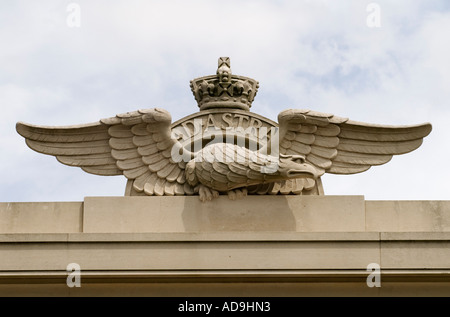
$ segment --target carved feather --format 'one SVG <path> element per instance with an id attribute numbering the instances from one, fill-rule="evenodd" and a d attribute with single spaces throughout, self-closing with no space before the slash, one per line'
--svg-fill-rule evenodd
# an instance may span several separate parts
<path id="1" fill-rule="evenodd" d="M 169 160 L 165 159 L 163 159 L 158 162 L 151 164 L 148 165 L 148 167 L 151 171 L 156 173 L 160 170 L 164 168 L 166 165 L 170 164 Z"/>
<path id="2" fill-rule="evenodd" d="M 425 137 L 430 133 L 432 128 L 430 124 L 426 124 L 409 126 L 386 126 L 370 124 L 366 124 L 353 121 L 349 121 L 342 125 L 341 130 L 340 137 L 350 139 L 356 139 L 372 141 L 403 141 L 420 139 Z"/>
<path id="3" fill-rule="evenodd" d="M 133 149 L 122 150 L 118 150 L 112 149 L 111 152 L 111 156 L 116 160 L 123 160 L 136 158 L 141 157 L 141 156 L 135 148 L 131 148 Z"/>
<path id="4" fill-rule="evenodd" d="M 117 168 L 115 164 L 114 165 L 110 164 L 111 165 L 91 166 L 85 166 L 81 167 L 85 172 L 97 175 L 108 176 L 122 175 L 124 173 L 119 169 Z"/>
<path id="5" fill-rule="evenodd" d="M 153 132 L 152 137 L 153 141 L 157 143 L 163 141 L 164 141 L 168 139 L 167 135 L 159 133 L 159 131 L 154 133 Z"/>
<path id="6" fill-rule="evenodd" d="M 328 173 L 337 174 L 353 174 L 363 172 L 367 170 L 372 166 L 370 165 L 359 165 L 340 162 L 333 162 L 333 164 L 331 168 L 327 171 Z"/>
<path id="7" fill-rule="evenodd" d="M 111 137 L 118 138 L 129 138 L 134 136 L 135 135 L 131 132 L 130 127 L 121 125 L 112 125 L 108 130 L 108 132 Z"/>
<path id="8" fill-rule="evenodd" d="M 137 117 L 141 117 L 141 113 L 138 111 L 129 111 L 129 112 L 118 114 L 115 116 L 121 119 L 124 119 Z"/>
<path id="9" fill-rule="evenodd" d="M 132 143 L 131 138 L 111 138 L 109 141 L 109 145 L 110 145 L 112 149 L 121 150 L 127 149 L 131 149 L 135 148 L 135 145 Z"/>
<path id="10" fill-rule="evenodd" d="M 108 130 L 108 126 L 96 123 L 92 124 L 79 125 L 62 127 L 40 126 L 27 124 L 19 121 L 16 125 L 16 131 L 26 139 L 37 141 L 54 143 L 64 143 L 105 140 L 109 140 L 110 137 L 107 131 Z"/>
<path id="11" fill-rule="evenodd" d="M 149 132 L 147 129 L 148 124 L 144 123 L 142 123 L 140 124 L 134 125 L 131 129 L 132 134 L 138 136 L 144 136 L 149 134 Z"/>
<path id="12" fill-rule="evenodd" d="M 136 125 L 142 123 L 142 118 L 139 116 L 134 117 L 124 118 L 121 120 L 123 125 L 128 126 Z"/>
<path id="13" fill-rule="evenodd" d="M 162 141 L 157 143 L 157 148 L 162 151 L 167 149 L 171 147 L 173 144 L 174 143 L 172 139 L 165 139 Z"/>
<path id="14" fill-rule="evenodd" d="M 246 167 L 241 165 L 236 162 L 233 162 L 228 164 L 228 168 L 233 172 L 240 175 L 245 175 L 247 170 L 247 168 Z"/>
<path id="15" fill-rule="evenodd" d="M 273 189 L 274 183 L 269 183 L 265 184 L 259 184 L 257 190 L 256 188 L 256 193 L 259 195 L 264 195 L 269 193 Z"/>
<path id="16" fill-rule="evenodd" d="M 373 165 L 380 165 L 389 161 L 394 155 L 407 153 L 416 149 L 422 144 L 422 139 L 430 133 L 431 125 L 427 123 L 419 125 L 407 126 L 392 126 L 371 124 L 353 121 L 340 117 L 303 110 L 294 110 L 290 109 L 280 113 L 279 118 L 281 135 L 280 136 L 280 152 L 286 154 L 301 154 L 306 155 L 306 161 L 321 168 L 325 172 L 340 174 L 350 174 L 362 172 L 368 169 Z M 313 143 L 308 146 L 306 137 L 313 134 L 315 138 Z M 297 134 L 293 139 L 292 133 Z"/>
<path id="17" fill-rule="evenodd" d="M 133 144 L 136 146 L 140 147 L 156 144 L 151 136 L 152 135 L 138 135 L 133 137 Z"/>
<path id="18" fill-rule="evenodd" d="M 62 156 L 56 156 L 57 160 L 62 163 L 71 166 L 86 166 L 109 165 L 114 165 L 117 161 L 108 154 L 110 153 L 102 153 L 100 154 L 84 155 Z"/>
<path id="19" fill-rule="evenodd" d="M 361 153 L 349 152 L 340 150 L 338 154 L 334 159 L 334 162 L 339 162 L 351 164 L 362 165 L 379 165 L 384 164 L 390 161 L 392 157 L 392 155 L 371 154 Z"/>
<path id="20" fill-rule="evenodd" d="M 194 194 L 194 190 L 186 181 L 183 186 L 184 187 L 184 191 L 186 195 L 192 195 Z"/>
<path id="21" fill-rule="evenodd" d="M 183 171 L 181 172 L 180 173 L 176 180 L 178 183 L 182 184 L 186 183 L 186 179 L 185 174 Z"/>
<path id="22" fill-rule="evenodd" d="M 184 195 L 185 193 L 184 189 L 184 185 L 181 184 L 177 182 L 175 184 L 174 190 L 174 194 L 177 195 Z"/>
<path id="23" fill-rule="evenodd" d="M 170 164 L 169 162 L 164 168 L 160 169 L 157 173 L 157 175 L 161 178 L 167 179 L 167 178 L 176 167 L 176 165 L 174 164 Z"/>
<path id="24" fill-rule="evenodd" d="M 136 178 L 133 182 L 133 187 L 136 191 L 141 192 L 143 191 L 144 187 L 145 184 L 150 181 L 150 180 L 153 175 L 149 173 L 144 173 L 144 174 Z"/>
<path id="25" fill-rule="evenodd" d="M 318 127 L 316 131 L 315 132 L 316 135 L 323 136 L 337 136 L 340 132 L 341 130 L 338 125 L 331 124 L 325 127 Z"/>
<path id="26" fill-rule="evenodd" d="M 317 135 L 315 139 L 314 144 L 315 145 L 323 147 L 331 148 L 335 148 L 338 146 L 339 142 L 339 138 L 337 137 L 333 137 L 321 136 Z"/>
<path id="27" fill-rule="evenodd" d="M 259 173 L 261 173 L 262 166 L 265 166 L 262 164 L 258 164 L 257 162 L 253 162 L 251 160 L 248 164 L 248 168 L 250 168 L 250 169 Z"/>
<path id="28" fill-rule="evenodd" d="M 183 171 L 179 169 L 178 165 L 174 165 L 174 167 L 170 173 L 165 177 L 168 181 L 173 182 L 178 180 L 179 175 L 183 173 Z"/>
<path id="29" fill-rule="evenodd" d="M 273 186 L 272 191 L 269 192 L 269 194 L 276 194 L 280 191 L 281 187 L 284 183 L 284 181 L 280 182 L 275 182 Z"/>
<path id="30" fill-rule="evenodd" d="M 105 124 L 103 125 L 109 126 L 119 124 L 123 123 L 122 122 L 122 120 L 120 118 L 116 117 L 109 117 L 111 118 L 106 118 L 100 119 L 100 123 Z"/>
<path id="31" fill-rule="evenodd" d="M 288 149 L 291 148 L 292 145 L 292 141 L 286 140 L 288 139 L 283 139 L 280 143 L 280 147 Z"/>
<path id="32" fill-rule="evenodd" d="M 128 179 L 133 180 L 133 186 L 136 191 L 151 195 L 174 194 L 181 194 L 185 192 L 184 187 L 185 180 L 184 173 L 185 162 L 173 163 L 171 157 L 171 148 L 175 141 L 171 139 L 171 116 L 167 111 L 154 108 L 124 113 L 111 118 L 102 119 L 100 122 L 82 125 L 58 127 L 34 126 L 19 122 L 16 126 L 17 131 L 24 136 L 29 147 L 39 152 L 56 156 L 59 162 L 67 165 L 81 167 L 85 172 L 101 175 L 125 175 Z"/>
<path id="33" fill-rule="evenodd" d="M 91 154 L 110 153 L 111 149 L 106 140 L 98 141 L 81 142 L 63 143 L 57 143 L 53 142 L 51 143 L 35 141 L 27 138 L 26 142 L 28 146 L 32 149 L 36 151 L 44 154 L 55 155 L 80 155 Z"/>
<path id="34" fill-rule="evenodd" d="M 158 179 L 158 175 L 157 177 L 156 173 L 152 173 L 150 177 L 144 184 L 143 191 L 148 195 L 153 195 L 154 193 L 154 187 Z M 141 186 L 141 184 L 139 183 L 137 184 L 136 185 L 136 186 L 138 190 Z"/>
<path id="35" fill-rule="evenodd" d="M 302 129 L 303 126 L 301 124 L 293 122 L 288 122 L 290 121 L 285 120 L 285 127 L 287 131 L 298 132 Z"/>
<path id="36" fill-rule="evenodd" d="M 216 181 L 223 184 L 227 184 L 229 181 L 226 174 L 222 174 L 216 171 L 215 172 L 211 174 L 211 178 Z"/>
<path id="37" fill-rule="evenodd" d="M 305 181 L 303 180 L 305 179 L 295 179 L 295 183 L 293 185 L 292 193 L 297 195 L 301 193 L 303 190 Z"/>
<path id="38" fill-rule="evenodd" d="M 156 153 L 160 151 L 159 150 L 157 147 L 156 143 L 151 143 L 151 144 L 143 146 L 139 146 L 137 150 L 140 155 L 143 156 L 148 156 Z"/>
<path id="39" fill-rule="evenodd" d="M 153 190 L 155 195 L 161 196 L 164 195 L 164 192 L 166 180 L 159 177 L 155 184 Z"/>
<path id="40" fill-rule="evenodd" d="M 331 159 L 335 158 L 337 156 L 338 152 L 336 149 L 332 148 L 328 148 L 317 146 L 312 146 L 311 149 L 310 153 L 324 158 Z"/>
<path id="41" fill-rule="evenodd" d="M 174 182 L 170 182 L 166 181 L 165 183 L 164 190 L 164 194 L 169 196 L 173 196 L 175 193 L 175 187 L 176 183 Z"/>
<path id="42" fill-rule="evenodd" d="M 165 158 L 170 159 L 171 163 L 174 163 L 172 159 L 172 147 L 170 146 L 166 148 L 167 149 L 161 151 L 161 153 Z"/>
<path id="43" fill-rule="evenodd" d="M 323 158 L 319 156 L 312 154 L 308 154 L 306 157 L 307 161 L 308 161 L 316 166 L 326 170 L 327 169 L 331 167 L 332 163 L 330 159 Z"/>
<path id="44" fill-rule="evenodd" d="M 287 131 L 284 137 L 285 137 L 286 140 L 290 141 L 294 140 L 297 134 L 292 131 Z"/>
<path id="45" fill-rule="evenodd" d="M 295 140 L 296 141 L 300 143 L 309 145 L 314 143 L 315 139 L 315 136 L 312 134 L 307 134 L 300 133 L 296 135 Z"/>
<path id="46" fill-rule="evenodd" d="M 293 150 L 295 154 L 300 154 L 305 155 L 311 152 L 311 146 L 307 145 L 297 142 L 292 142 L 292 144 L 290 148 L 289 149 Z"/>
<path id="47" fill-rule="evenodd" d="M 286 180 L 282 186 L 280 188 L 280 193 L 285 195 L 290 194 L 294 187 L 293 184 L 293 183 L 295 180 L 288 179 L 290 180 Z"/>
<path id="48" fill-rule="evenodd" d="M 148 171 L 148 167 L 144 166 L 140 166 L 142 167 L 137 167 L 132 169 L 126 170 L 123 171 L 123 174 L 129 179 L 135 179 Z"/>
<path id="49" fill-rule="evenodd" d="M 201 165 L 197 167 L 197 171 L 196 172 L 197 176 L 202 178 L 205 182 L 209 182 L 210 183 L 212 179 L 211 174 L 212 173 L 208 171 L 201 168 L 200 167 L 200 166 L 203 167 L 203 165 Z"/>
<path id="50" fill-rule="evenodd" d="M 144 157 L 143 155 L 142 160 L 145 164 L 150 165 L 155 164 L 163 160 L 168 162 L 165 158 L 160 152 L 157 152 L 151 155 L 145 156 Z"/>
<path id="51" fill-rule="evenodd" d="M 246 175 L 248 179 L 253 180 L 263 180 L 263 174 L 262 176 L 261 172 L 255 171 L 251 169 L 247 169 Z"/>
<path id="52" fill-rule="evenodd" d="M 178 165 L 181 170 L 184 170 L 186 168 L 186 164 L 188 164 L 184 161 L 180 161 L 182 162 L 178 162 Z"/>
<path id="53" fill-rule="evenodd" d="M 120 169 L 125 170 L 130 170 L 135 169 L 140 167 L 145 166 L 143 162 L 141 157 L 139 157 L 137 158 L 129 159 L 125 160 L 119 160 L 117 161 L 117 165 Z"/>
<path id="54" fill-rule="evenodd" d="M 229 182 L 234 183 L 246 183 L 247 179 L 247 177 L 244 173 L 244 175 L 232 172 L 233 171 L 229 171 L 226 175 Z"/>
<path id="55" fill-rule="evenodd" d="M 317 126 L 313 125 L 303 125 L 296 123 L 287 123 L 287 130 L 292 132 L 307 133 L 315 133 L 317 130 Z"/>
<path id="56" fill-rule="evenodd" d="M 309 178 L 305 178 L 307 179 L 303 179 L 303 183 L 304 189 L 309 190 L 313 189 L 315 185 L 316 181 L 316 180 Z"/>
<path id="57" fill-rule="evenodd" d="M 337 148 L 339 150 L 344 150 L 350 152 L 364 153 L 377 154 L 402 154 L 407 153 L 419 147 L 422 143 L 422 139 L 406 141 L 396 142 L 381 142 L 361 140 L 345 139 L 341 139 L 341 140 Z"/>

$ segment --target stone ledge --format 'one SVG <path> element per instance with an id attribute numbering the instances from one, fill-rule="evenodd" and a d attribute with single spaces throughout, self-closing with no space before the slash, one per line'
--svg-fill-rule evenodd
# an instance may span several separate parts
<path id="1" fill-rule="evenodd" d="M 309 269 L 365 269 L 369 263 L 376 263 L 387 269 L 449 269 L 450 233 L 387 233 L 358 232 L 354 233 L 309 233 L 263 232 L 247 233 L 222 232 L 220 233 L 177 233 L 117 234 L 56 234 L 0 235 L 0 271 L 57 270 L 65 269 L 68 263 L 76 262 L 85 270 L 250 270 L 255 269 L 278 270 Z"/>
<path id="2" fill-rule="evenodd" d="M 174 270 L 170 271 L 161 270 L 155 271 L 133 271 L 82 271 L 81 275 L 84 283 L 136 283 L 163 282 L 192 283 L 237 282 L 277 282 L 281 283 L 292 282 L 321 282 L 344 281 L 348 282 L 355 281 L 365 281 L 369 273 L 367 270 L 251 270 L 215 271 L 211 270 L 193 271 Z M 395 270 L 383 269 L 380 273 L 384 281 L 395 282 L 418 282 L 422 281 L 446 282 L 450 282 L 450 270 Z M 49 283 L 65 283 L 68 275 L 67 271 L 27 271 L 17 272 L 12 271 L 8 272 L 0 272 L 0 284 L 44 282 Z"/>
<path id="3" fill-rule="evenodd" d="M 103 242 L 107 243 L 124 242 L 221 242 L 232 241 L 237 242 L 256 241 L 260 242 L 275 241 L 374 241 L 378 241 L 380 237 L 379 233 L 355 232 L 325 232 L 321 233 L 279 232 L 272 232 L 208 232 L 186 233 L 185 232 L 163 233 L 81 233 L 59 234 L 0 234 L 0 243 L 24 243 L 28 242 L 32 243 L 71 242 Z"/>
<path id="4" fill-rule="evenodd" d="M 84 202 L 0 203 L 0 234 L 39 233 L 107 233 L 194 232 L 266 232 L 270 231 L 283 232 L 440 232 L 450 232 L 450 201 L 365 201 L 363 196 L 250 196 L 237 201 L 231 201 L 226 197 L 220 197 L 213 202 L 201 203 L 197 197 L 188 196 L 162 197 L 86 197 Z"/>
<path id="5" fill-rule="evenodd" d="M 15 296 L 56 296 L 60 297 L 95 296 L 145 296 L 168 297 L 250 297 L 270 297 L 285 296 L 289 297 L 330 296 L 376 297 L 381 296 L 450 296 L 450 272 L 441 270 L 381 270 L 381 287 L 368 287 L 366 281 L 368 272 L 363 270 L 302 270 L 298 271 L 174 271 L 147 272 L 141 271 L 128 272 L 118 271 L 82 271 L 80 288 L 69 288 L 66 283 L 67 272 L 57 271 L 50 271 L 22 272 L 14 276 L 15 272 L 8 272 L 0 275 L 0 296 L 10 297 Z"/>
<path id="6" fill-rule="evenodd" d="M 58 233 L 0 234 L 0 243 L 38 243 L 77 242 L 81 243 L 98 242 L 110 243 L 125 242 L 220 242 L 247 242 L 256 241 L 260 242 L 279 241 L 315 241 L 319 242 L 332 241 L 439 241 L 450 241 L 450 232 L 444 232 L 440 233 L 436 232 L 378 232 L 272 232 L 212 232 L 180 233 L 176 232 L 172 233 L 74 233 L 64 234 Z"/>

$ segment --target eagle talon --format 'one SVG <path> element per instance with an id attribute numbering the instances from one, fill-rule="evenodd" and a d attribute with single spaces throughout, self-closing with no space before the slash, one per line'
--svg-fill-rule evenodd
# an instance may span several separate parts
<path id="1" fill-rule="evenodd" d="M 247 196 L 248 190 L 247 192 L 247 188 L 243 188 L 241 189 L 237 189 L 229 191 L 228 190 L 228 195 L 229 199 L 233 200 L 240 199 L 246 196 Z"/>
<path id="2" fill-rule="evenodd" d="M 197 185 L 199 186 L 195 188 L 195 191 L 198 191 L 199 195 L 199 198 L 201 202 L 211 201 L 213 198 L 217 198 L 219 196 L 219 192 L 215 190 L 210 188 L 203 185 Z"/>

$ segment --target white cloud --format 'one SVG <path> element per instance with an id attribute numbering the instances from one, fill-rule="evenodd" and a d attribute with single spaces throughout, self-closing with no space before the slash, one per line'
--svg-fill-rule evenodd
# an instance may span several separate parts
<path id="1" fill-rule="evenodd" d="M 418 1 L 377 1 L 381 9 L 381 28 L 369 28 L 366 24 L 368 2 L 357 1 L 78 1 L 81 8 L 81 28 L 69 28 L 66 24 L 66 2 L 49 1 L 2 3 L 0 13 L 0 42 L 5 44 L 0 51 L 0 97 L 2 108 L 0 146 L 6 150 L 0 159 L 0 172 L 8 180 L 0 182 L 0 201 L 21 200 L 81 200 L 88 195 L 122 195 L 126 179 L 93 176 L 60 164 L 55 159 L 28 150 L 14 129 L 15 122 L 24 121 L 36 124 L 61 125 L 91 122 L 123 112 L 159 106 L 170 111 L 176 120 L 197 110 L 189 85 L 189 79 L 214 73 L 218 56 L 230 56 L 233 73 L 257 78 L 261 87 L 251 110 L 275 120 L 280 111 L 287 108 L 308 108 L 366 122 L 393 124 L 433 123 L 434 129 L 417 151 L 395 158 L 387 164 L 353 176 L 325 176 L 324 181 L 325 191 L 330 194 L 365 194 L 367 199 L 449 199 L 443 181 L 449 174 L 444 167 L 450 151 L 447 145 L 450 132 L 446 121 L 449 116 L 450 81 L 449 68 L 450 45 L 447 34 L 450 27 L 450 13 L 445 1 L 424 2 Z M 392 176 L 396 181 L 385 183 Z"/>

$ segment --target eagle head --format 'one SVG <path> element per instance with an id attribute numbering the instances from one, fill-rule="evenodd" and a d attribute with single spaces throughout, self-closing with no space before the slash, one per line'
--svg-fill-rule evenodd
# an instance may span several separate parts
<path id="1" fill-rule="evenodd" d="M 299 178 L 312 178 L 316 179 L 320 176 L 319 172 L 315 167 L 310 164 L 306 162 L 304 155 L 291 155 L 279 154 L 278 172 L 280 176 L 286 179 Z"/>

